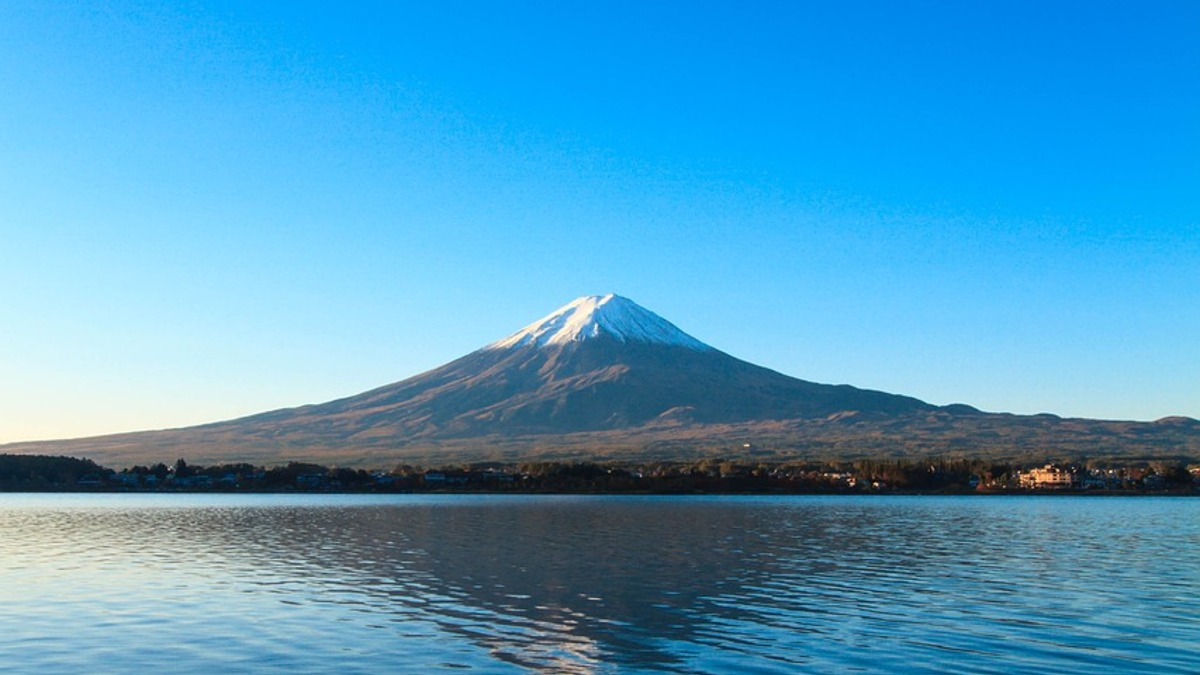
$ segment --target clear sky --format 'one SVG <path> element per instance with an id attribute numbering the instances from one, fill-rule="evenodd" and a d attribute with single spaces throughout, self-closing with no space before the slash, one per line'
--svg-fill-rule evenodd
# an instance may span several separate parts
<path id="1" fill-rule="evenodd" d="M 9 0 L 0 4 L 0 443 L 188 425 L 341 397 L 417 374 L 507 335 L 579 295 L 615 292 L 631 298 L 720 350 L 798 377 L 909 394 L 937 404 L 966 402 L 987 410 L 1130 419 L 1200 412 L 1200 2 L 518 2 L 57 2 Z"/>

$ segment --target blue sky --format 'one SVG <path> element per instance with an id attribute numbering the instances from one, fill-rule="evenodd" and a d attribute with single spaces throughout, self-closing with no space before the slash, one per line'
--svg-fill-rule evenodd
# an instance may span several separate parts
<path id="1" fill-rule="evenodd" d="M 1200 45 L 1200 5 L 1191 2 L 497 3 L 16 2 L 0 5 L 0 443 L 187 425 L 345 396 L 422 372 L 491 342 L 583 294 L 618 292 L 657 312 L 712 346 L 794 376 L 914 395 L 934 403 L 967 402 L 987 410 L 1128 419 L 1200 414 Z"/>

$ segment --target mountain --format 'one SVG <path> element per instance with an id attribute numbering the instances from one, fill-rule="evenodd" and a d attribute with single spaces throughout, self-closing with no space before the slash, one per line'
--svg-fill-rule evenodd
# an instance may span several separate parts
<path id="1" fill-rule="evenodd" d="M 987 415 L 967 405 L 935 406 L 910 397 L 842 385 L 819 384 L 795 378 L 735 358 L 703 343 L 630 299 L 611 295 L 581 297 L 509 336 L 426 373 L 347 398 L 190 428 L 3 447 L 4 451 L 73 454 L 112 464 L 167 461 L 179 456 L 200 462 L 241 461 L 272 463 L 299 460 L 381 466 L 402 461 L 467 461 L 494 459 L 632 457 L 681 458 L 717 452 L 760 453 L 773 458 L 809 455 L 836 456 L 1089 450 L 1093 454 L 1147 453 L 1200 454 L 1200 432 L 1189 418 L 1168 418 L 1159 424 L 1063 420 L 1054 416 Z"/>
<path id="2" fill-rule="evenodd" d="M 600 296 L 586 296 L 577 299 L 504 339 L 487 346 L 483 350 L 503 350 L 528 346 L 551 347 L 600 338 L 612 339 L 622 343 L 644 343 L 680 347 L 698 351 L 712 351 L 711 347 L 688 335 L 666 320 L 628 299 L 612 294 Z"/>
<path id="3" fill-rule="evenodd" d="M 400 441 L 427 438 L 464 438 L 492 435 L 560 434 L 637 427 L 668 416 L 706 424 L 827 415 L 846 410 L 892 413 L 934 409 L 916 399 L 860 389 L 805 382 L 731 357 L 693 338 L 659 316 L 620 296 L 583 297 L 504 339 L 426 373 L 352 397 L 324 404 L 264 414 L 241 421 L 280 434 L 294 425 L 320 427 L 337 439 L 350 439 L 385 428 Z"/>

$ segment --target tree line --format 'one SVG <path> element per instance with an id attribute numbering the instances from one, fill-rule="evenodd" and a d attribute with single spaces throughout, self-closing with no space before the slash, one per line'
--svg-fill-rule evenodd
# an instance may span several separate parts
<path id="1" fill-rule="evenodd" d="M 116 471 L 86 459 L 27 455 L 0 455 L 0 491 L 104 490 L 109 491 L 220 491 L 455 492 L 706 493 L 802 493 L 911 492 L 967 493 L 983 490 L 1002 491 L 1020 489 L 1019 475 L 1028 465 L 977 459 L 939 458 L 827 461 L 758 462 L 711 458 L 688 462 L 565 462 L 479 463 L 425 467 L 402 464 L 386 470 L 355 469 L 297 462 L 271 468 L 242 463 L 194 465 L 181 458 L 172 464 L 139 465 Z M 1196 491 L 1197 472 L 1181 458 L 1140 462 L 1080 461 L 1064 465 L 1082 476 L 1101 477 L 1085 485 L 1090 489 Z"/>

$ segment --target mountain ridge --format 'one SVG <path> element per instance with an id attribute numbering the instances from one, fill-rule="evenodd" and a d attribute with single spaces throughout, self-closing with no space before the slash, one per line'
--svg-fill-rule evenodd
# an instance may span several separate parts
<path id="1" fill-rule="evenodd" d="M 1200 426 L 1180 417 L 1145 423 L 986 413 L 964 404 L 937 406 L 912 397 L 850 386 L 813 383 L 744 361 L 711 347 L 625 297 L 610 295 L 581 297 L 503 339 L 418 375 L 347 397 L 186 428 L 0 446 L 0 451 L 83 455 L 103 463 L 172 461 L 179 456 L 207 463 L 226 461 L 314 461 L 364 465 L 408 461 L 473 461 L 487 459 L 642 457 L 675 459 L 701 452 L 737 453 L 748 447 L 780 458 L 819 453 L 825 456 L 1085 452 L 1092 455 L 1161 454 L 1200 456 Z"/>

